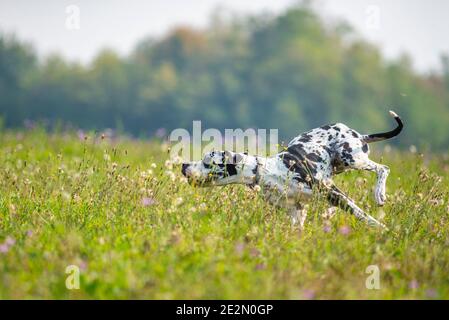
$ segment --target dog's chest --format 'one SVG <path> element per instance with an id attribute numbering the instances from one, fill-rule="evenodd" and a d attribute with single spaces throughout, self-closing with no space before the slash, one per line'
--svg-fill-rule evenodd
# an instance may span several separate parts
<path id="1" fill-rule="evenodd" d="M 296 174 L 287 168 L 283 163 L 281 158 L 275 157 L 263 164 L 261 168 L 261 185 L 266 199 L 273 203 L 285 205 L 285 202 L 295 202 L 309 198 L 311 196 L 312 192 L 311 188 L 307 185 L 300 182 L 295 178 Z"/>

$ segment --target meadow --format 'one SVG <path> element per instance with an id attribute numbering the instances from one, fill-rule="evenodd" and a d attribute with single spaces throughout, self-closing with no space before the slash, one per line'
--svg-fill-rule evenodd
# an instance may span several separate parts
<path id="1" fill-rule="evenodd" d="M 180 173 L 179 165 L 168 160 L 167 145 L 160 142 L 107 137 L 100 134 L 60 133 L 49 134 L 39 129 L 25 131 L 4 131 L 0 133 L 0 299 L 309 299 L 449 299 L 449 183 L 449 159 L 447 155 L 421 154 L 417 152 L 391 150 L 381 143 L 374 146 L 373 160 L 390 165 L 391 173 L 388 183 L 388 203 L 382 208 L 376 207 L 373 197 L 374 175 L 366 172 L 345 173 L 336 178 L 337 185 L 355 199 L 360 206 L 387 225 L 391 231 L 381 231 L 367 226 L 339 209 L 332 221 L 320 217 L 327 207 L 322 199 L 313 199 L 304 231 L 292 226 L 286 212 L 264 202 L 256 191 L 240 186 L 229 186 L 218 188 L 194 188 L 187 183 Z M 71 265 L 78 266 L 80 278 L 79 289 L 68 289 L 66 268 Z M 379 289 L 366 288 L 367 268 L 373 265 L 379 270 Z"/>

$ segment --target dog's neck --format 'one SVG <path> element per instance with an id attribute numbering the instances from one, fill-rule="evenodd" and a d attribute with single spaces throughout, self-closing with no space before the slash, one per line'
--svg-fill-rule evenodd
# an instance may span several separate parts
<path id="1" fill-rule="evenodd" d="M 239 179 L 239 183 L 245 184 L 250 186 L 254 186 L 263 183 L 263 176 L 267 173 L 267 169 L 269 168 L 271 163 L 276 159 L 272 158 L 268 158 L 259 156 L 244 155 L 241 165 L 241 171 Z"/>

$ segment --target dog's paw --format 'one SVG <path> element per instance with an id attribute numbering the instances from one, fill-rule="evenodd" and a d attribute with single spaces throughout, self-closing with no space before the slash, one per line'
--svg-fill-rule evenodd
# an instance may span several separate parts
<path id="1" fill-rule="evenodd" d="M 376 202 L 379 206 L 383 206 L 385 204 L 386 200 L 386 194 L 384 192 L 378 191 L 376 189 L 375 198 Z"/>

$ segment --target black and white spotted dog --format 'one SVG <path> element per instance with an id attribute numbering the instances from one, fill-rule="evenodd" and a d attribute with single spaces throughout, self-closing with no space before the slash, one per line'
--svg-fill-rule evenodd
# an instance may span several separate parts
<path id="1" fill-rule="evenodd" d="M 325 195 L 332 208 L 339 207 L 353 214 L 370 225 L 384 227 L 384 225 L 358 207 L 353 200 L 335 186 L 331 179 L 333 175 L 352 169 L 374 171 L 377 175 L 377 182 L 374 194 L 377 205 L 383 205 L 386 200 L 386 180 L 389 173 L 389 167 L 377 163 L 369 159 L 369 143 L 389 139 L 398 135 L 403 127 L 403 123 L 396 113 L 389 111 L 399 125 L 394 130 L 382 133 L 363 135 L 341 123 L 323 126 L 304 133 L 296 137 L 290 142 L 285 150 L 269 158 L 225 151 L 207 153 L 201 161 L 182 164 L 182 172 L 189 180 L 195 184 L 203 186 L 235 184 L 244 184 L 252 187 L 260 186 L 266 199 L 273 204 L 287 208 L 292 218 L 293 223 L 299 222 L 303 226 L 306 216 L 305 200 L 310 199 L 312 192 L 319 192 Z"/>

